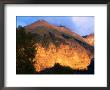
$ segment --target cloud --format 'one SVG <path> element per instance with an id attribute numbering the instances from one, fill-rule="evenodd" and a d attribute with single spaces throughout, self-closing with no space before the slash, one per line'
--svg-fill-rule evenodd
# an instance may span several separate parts
<path id="1" fill-rule="evenodd" d="M 72 19 L 75 25 L 75 29 L 78 33 L 82 35 L 89 34 L 94 32 L 94 17 L 72 17 Z"/>

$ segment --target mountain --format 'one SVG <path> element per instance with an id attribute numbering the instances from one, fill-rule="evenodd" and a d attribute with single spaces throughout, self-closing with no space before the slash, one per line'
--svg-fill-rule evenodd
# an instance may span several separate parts
<path id="1" fill-rule="evenodd" d="M 89 34 L 91 35 L 84 36 L 85 40 L 89 45 L 94 46 L 94 34 Z"/>
<path id="2" fill-rule="evenodd" d="M 71 68 L 75 70 L 88 70 L 88 66 L 90 65 L 91 61 L 91 60 L 94 56 L 94 47 L 90 45 L 86 39 L 79 35 L 74 32 L 73 32 L 68 28 L 64 26 L 57 26 L 50 24 L 47 22 L 43 20 L 40 20 L 24 27 L 27 33 L 31 33 L 35 36 L 36 42 L 35 47 L 36 45 L 36 52 L 34 60 L 33 58 L 34 66 L 37 72 L 39 72 L 47 68 L 51 68 L 54 67 L 55 63 L 59 63 L 62 66 L 66 66 Z"/>
<path id="3" fill-rule="evenodd" d="M 44 20 L 40 20 L 38 21 L 37 21 L 29 25 L 25 26 L 26 31 L 29 32 L 33 33 L 37 33 L 41 35 L 43 34 L 47 34 L 49 32 L 54 32 L 55 34 L 56 35 L 61 36 L 62 33 L 63 35 L 63 33 L 67 35 L 68 37 L 68 35 L 72 36 L 77 39 L 85 43 L 88 43 L 84 40 L 86 39 L 84 39 L 79 35 L 77 33 L 73 32 L 68 28 L 63 26 L 57 26 L 50 24 Z"/>

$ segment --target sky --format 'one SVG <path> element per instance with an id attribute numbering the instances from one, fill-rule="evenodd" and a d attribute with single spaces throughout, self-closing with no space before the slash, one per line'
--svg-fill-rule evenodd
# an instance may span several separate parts
<path id="1" fill-rule="evenodd" d="M 62 25 L 69 28 L 72 32 L 76 32 L 78 34 L 82 36 L 88 35 L 92 33 L 94 33 L 94 17 L 92 16 L 17 16 L 16 19 L 16 26 L 18 27 L 19 25 L 24 26 L 28 25 L 36 21 L 40 20 L 44 20 L 51 24 L 58 25 L 56 26 Z"/>

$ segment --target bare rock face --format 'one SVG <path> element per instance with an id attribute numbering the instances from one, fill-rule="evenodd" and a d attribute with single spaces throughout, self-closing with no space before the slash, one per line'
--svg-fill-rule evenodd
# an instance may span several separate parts
<path id="1" fill-rule="evenodd" d="M 68 66 L 73 69 L 76 70 L 85 70 L 89 69 L 87 68 L 90 64 L 91 60 L 92 59 L 94 54 L 94 50 L 92 46 L 88 44 L 89 40 L 88 41 L 84 39 L 84 38 L 79 35 L 75 33 L 70 31 L 69 29 L 65 27 L 61 27 L 55 26 L 50 24 L 45 21 L 39 21 L 27 26 L 25 26 L 26 31 L 29 32 L 30 32 L 36 35 L 36 52 L 34 60 L 33 58 L 34 66 L 37 72 L 39 72 L 45 69 L 45 68 L 49 68 L 53 67 L 56 63 L 58 63 L 63 66 Z M 91 36 L 87 37 L 90 38 Z"/>

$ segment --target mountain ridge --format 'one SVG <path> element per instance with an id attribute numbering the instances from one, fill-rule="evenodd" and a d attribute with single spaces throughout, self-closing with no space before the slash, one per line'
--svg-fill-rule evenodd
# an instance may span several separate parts
<path id="1" fill-rule="evenodd" d="M 32 24 L 29 24 L 30 25 L 24 26 L 25 29 L 26 29 L 26 32 L 33 32 L 33 33 L 36 33 L 36 31 L 39 28 L 39 29 L 42 29 L 42 28 L 44 29 L 47 30 L 47 31 L 44 31 L 44 30 L 43 31 L 40 30 L 39 32 L 41 32 L 43 34 L 43 32 L 46 32 L 52 29 L 53 31 L 52 32 L 56 32 L 56 34 L 59 34 L 59 31 L 60 33 L 66 33 L 67 35 L 73 36 L 75 38 L 87 44 L 90 44 L 83 37 L 74 32 L 73 32 L 69 28 L 62 26 L 60 27 L 60 26 L 55 26 L 55 25 L 51 24 L 48 23 L 47 21 L 44 20 L 39 20 L 39 21 L 34 22 Z M 53 29 L 54 29 L 54 30 Z"/>

